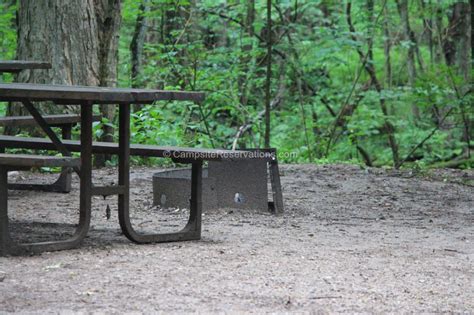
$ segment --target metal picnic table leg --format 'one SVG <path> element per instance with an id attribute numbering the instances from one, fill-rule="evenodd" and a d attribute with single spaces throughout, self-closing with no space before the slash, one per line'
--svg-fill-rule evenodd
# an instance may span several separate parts
<path id="1" fill-rule="evenodd" d="M 191 205 L 190 216 L 187 224 L 181 231 L 173 233 L 143 234 L 139 233 L 134 229 L 130 220 L 130 210 L 129 206 L 130 196 L 130 182 L 129 171 L 130 149 L 130 104 L 121 104 L 119 111 L 119 185 L 124 187 L 124 192 L 118 196 L 118 212 L 120 225 L 123 232 L 127 238 L 137 243 L 153 243 L 192 240 L 197 240 L 201 238 L 202 197 L 202 161 L 192 161 L 191 198 Z"/>
<path id="2" fill-rule="evenodd" d="M 0 255 L 5 255 L 9 254 L 13 255 L 70 249 L 77 247 L 83 240 L 89 231 L 91 215 L 92 185 L 92 113 L 93 103 L 86 103 L 81 106 L 81 157 L 80 180 L 80 212 L 79 223 L 74 234 L 70 239 L 58 241 L 51 241 L 34 243 L 18 244 L 10 239 L 8 228 L 7 191 L 7 170 L 0 168 Z"/>
<path id="3" fill-rule="evenodd" d="M 7 184 L 8 172 L 7 168 L 0 166 L 0 256 L 8 255 L 8 249 L 11 243 L 8 226 L 8 201 L 7 203 L 8 197 L 8 189 Z"/>

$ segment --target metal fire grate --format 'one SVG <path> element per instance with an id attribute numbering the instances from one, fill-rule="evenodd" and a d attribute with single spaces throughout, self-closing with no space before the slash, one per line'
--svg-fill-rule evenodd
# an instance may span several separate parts
<path id="1" fill-rule="evenodd" d="M 268 211 L 267 161 L 259 160 L 248 160 L 244 161 L 209 161 L 208 168 L 203 170 L 203 186 L 202 199 L 204 211 L 212 209 L 225 208 L 248 209 L 259 211 Z M 179 169 L 159 172 L 153 175 L 153 186 L 154 204 L 169 208 L 189 208 L 189 202 L 191 190 L 191 169 Z"/>

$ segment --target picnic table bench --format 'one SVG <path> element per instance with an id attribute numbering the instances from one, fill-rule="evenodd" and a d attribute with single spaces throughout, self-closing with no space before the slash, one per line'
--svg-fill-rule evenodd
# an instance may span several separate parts
<path id="1" fill-rule="evenodd" d="M 45 242 L 29 244 L 18 244 L 10 241 L 8 226 L 8 211 L 6 197 L 0 204 L 0 255 L 49 251 L 73 248 L 79 245 L 88 232 L 91 218 L 91 200 L 93 195 L 118 195 L 118 216 L 122 231 L 129 239 L 137 243 L 164 242 L 201 239 L 202 196 L 202 165 L 205 160 L 233 159 L 237 160 L 257 158 L 275 162 L 275 158 L 272 154 L 260 155 L 250 151 L 239 151 L 149 146 L 130 144 L 130 104 L 153 104 L 159 100 L 184 100 L 198 102 L 203 101 L 204 93 L 190 92 L 132 89 L 26 84 L 0 84 L 0 101 L 20 101 L 30 113 L 49 139 L 35 138 L 22 138 L 11 136 L 2 136 L 0 140 L 3 147 L 20 147 L 32 149 L 56 150 L 66 156 L 70 156 L 73 150 L 81 153 L 80 166 L 73 167 L 80 177 L 80 215 L 78 227 L 73 237 L 69 240 Z M 142 234 L 136 231 L 130 221 L 130 186 L 129 163 L 131 154 L 171 158 L 177 162 L 191 164 L 191 187 L 190 214 L 186 226 L 180 231 L 172 233 Z M 51 101 L 57 104 L 77 105 L 81 107 L 81 132 L 80 141 L 60 140 L 32 103 L 36 101 Z M 114 104 L 119 107 L 119 143 L 92 142 L 92 112 L 94 104 Z M 92 182 L 92 153 L 109 153 L 118 155 L 118 185 L 94 186 Z"/>
<path id="2" fill-rule="evenodd" d="M 24 183 L 18 184 L 9 184 L 9 189 L 22 190 L 33 190 L 68 193 L 71 189 L 71 167 L 63 167 L 61 173 L 56 181 L 51 184 L 29 184 Z M 61 129 L 61 139 L 71 139 L 72 135 L 72 128 L 80 122 L 80 115 L 76 114 L 59 114 L 57 115 L 42 115 L 42 116 L 47 124 L 52 127 L 57 127 Z M 37 123 L 32 116 L 7 116 L 5 117 L 0 117 L 0 127 L 18 127 L 37 126 Z M 96 122 L 101 120 L 101 115 L 93 115 L 93 121 Z M 4 152 L 5 148 L 0 144 L 0 153 Z M 36 148 L 39 150 L 42 148 Z"/>

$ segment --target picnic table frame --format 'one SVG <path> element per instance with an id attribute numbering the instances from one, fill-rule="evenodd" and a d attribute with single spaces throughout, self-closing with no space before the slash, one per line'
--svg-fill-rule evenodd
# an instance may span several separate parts
<path id="1" fill-rule="evenodd" d="M 155 234 L 141 234 L 134 229 L 130 220 L 130 116 L 131 104 L 152 104 L 156 101 L 163 100 L 174 100 L 199 102 L 204 99 L 204 93 L 192 92 L 111 88 L 10 83 L 12 84 L 0 84 L 0 101 L 12 101 L 21 102 L 33 117 L 41 128 L 51 140 L 58 151 L 66 156 L 71 156 L 71 152 L 65 146 L 44 119 L 33 103 L 37 101 L 49 101 L 59 105 L 77 105 L 81 107 L 81 131 L 80 138 L 81 148 L 80 155 L 81 163 L 80 168 L 74 168 L 80 178 L 79 223 L 72 238 L 65 240 L 23 244 L 16 244 L 11 240 L 8 226 L 7 197 L 0 198 L 4 205 L 0 205 L 0 252 L 4 246 L 4 250 L 11 254 L 32 253 L 69 249 L 77 247 L 87 235 L 90 226 L 92 195 L 118 195 L 118 213 L 120 226 L 124 234 L 131 240 L 137 243 L 163 242 L 200 239 L 202 204 L 201 198 L 202 188 L 202 160 L 184 160 L 179 162 L 192 164 L 191 197 L 190 216 L 187 224 L 181 231 L 173 233 Z M 93 131 L 92 127 L 93 117 L 93 106 L 97 104 L 113 104 L 119 107 L 118 179 L 118 185 L 101 187 L 93 186 L 92 179 Z"/>

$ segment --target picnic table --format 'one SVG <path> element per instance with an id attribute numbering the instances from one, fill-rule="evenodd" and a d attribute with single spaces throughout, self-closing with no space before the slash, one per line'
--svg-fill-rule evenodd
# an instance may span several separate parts
<path id="1" fill-rule="evenodd" d="M 205 98 L 203 93 L 193 92 L 116 88 L 27 84 L 12 83 L 10 84 L 0 84 L 0 101 L 13 101 L 22 103 L 53 144 L 55 149 L 67 157 L 71 157 L 71 152 L 63 142 L 54 132 L 41 113 L 36 108 L 33 102 L 42 101 L 49 101 L 59 105 L 75 105 L 80 106 L 81 117 L 80 122 L 81 131 L 80 138 L 80 164 L 71 164 L 80 177 L 80 187 L 79 222 L 73 237 L 67 240 L 22 244 L 14 243 L 10 237 L 8 223 L 6 173 L 8 165 L 0 165 L 3 175 L 0 174 L 0 253 L 9 254 L 34 253 L 74 248 L 78 246 L 86 236 L 90 227 L 92 195 L 118 195 L 118 205 L 119 223 L 124 234 L 131 240 L 138 243 L 143 243 L 167 241 L 175 241 L 187 239 L 199 239 L 201 231 L 201 219 L 202 159 L 185 158 L 179 161 L 192 164 L 192 189 L 189 221 L 183 230 L 175 233 L 157 234 L 140 234 L 134 229 L 130 220 L 130 211 L 129 207 L 130 199 L 130 114 L 131 104 L 153 104 L 157 101 L 164 100 L 171 101 L 175 100 L 200 102 Z M 93 186 L 92 179 L 93 132 L 92 128 L 93 116 L 93 107 L 98 104 L 111 104 L 119 107 L 118 175 L 118 185 L 100 186 Z M 39 163 L 37 159 L 25 159 L 25 163 Z"/>

